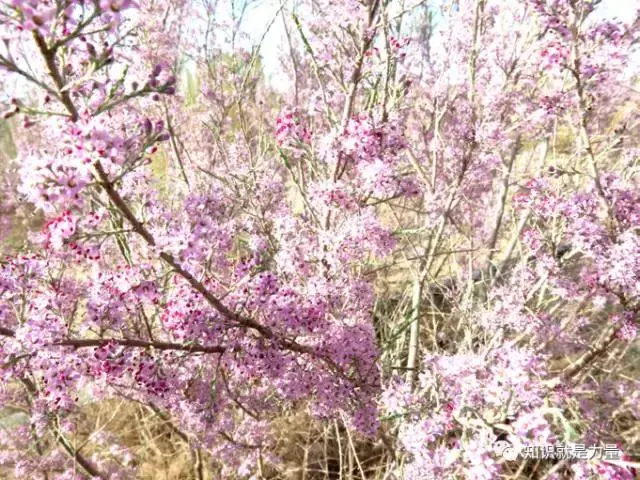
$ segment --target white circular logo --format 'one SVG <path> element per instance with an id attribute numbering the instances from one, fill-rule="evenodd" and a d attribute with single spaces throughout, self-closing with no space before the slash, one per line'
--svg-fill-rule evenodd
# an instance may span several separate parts
<path id="1" fill-rule="evenodd" d="M 500 456 L 504 458 L 505 460 L 510 461 L 516 460 L 518 456 L 518 452 L 514 446 L 509 442 L 505 440 L 498 440 L 493 444 L 493 448 L 496 453 Z"/>

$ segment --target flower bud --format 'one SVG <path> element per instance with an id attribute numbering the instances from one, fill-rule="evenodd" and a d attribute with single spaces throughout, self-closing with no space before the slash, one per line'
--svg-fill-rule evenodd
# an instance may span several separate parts
<path id="1" fill-rule="evenodd" d="M 143 122 L 143 128 L 145 135 L 149 135 L 151 133 L 152 129 L 152 124 L 149 118 L 145 118 Z"/>

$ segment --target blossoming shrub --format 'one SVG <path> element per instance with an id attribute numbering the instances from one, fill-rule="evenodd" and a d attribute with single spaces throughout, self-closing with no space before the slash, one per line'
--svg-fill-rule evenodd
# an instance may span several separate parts
<path id="1" fill-rule="evenodd" d="M 278 87 L 265 79 L 259 44 L 247 50 L 241 23 L 249 4 L 231 2 L 231 23 L 218 2 L 56 1 L 1 1 L 0 6 L 0 75 L 5 83 L 4 119 L 11 127 L 18 151 L 11 164 L 16 176 L 0 197 L 44 219 L 19 248 L 8 249 L 0 267 L 0 404 L 3 408 L 1 474 L 17 478 L 132 478 L 149 476 L 147 460 L 120 423 L 96 421 L 98 405 L 133 405 L 162 422 L 161 435 L 185 446 L 193 478 L 278 478 L 302 471 L 302 478 L 635 478 L 639 394 L 636 333 L 640 303 L 640 203 L 638 183 L 636 49 L 640 19 L 608 20 L 590 0 L 467 0 L 443 3 L 322 0 L 281 5 L 268 27 L 281 17 L 285 36 Z M 614 444 L 622 453 L 618 460 L 511 459 L 500 455 L 496 441 L 520 447 L 567 443 Z M 283 422 L 301 414 L 310 419 L 303 459 L 293 459 L 282 449 Z M 147 427 L 142 419 L 132 427 L 141 437 Z"/>

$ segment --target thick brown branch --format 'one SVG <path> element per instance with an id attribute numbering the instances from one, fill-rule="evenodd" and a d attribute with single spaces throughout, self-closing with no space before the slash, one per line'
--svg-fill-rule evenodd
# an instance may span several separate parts
<path id="1" fill-rule="evenodd" d="M 49 49 L 44 38 L 37 30 L 33 35 L 36 43 L 46 63 L 49 73 L 59 92 L 58 96 L 65 107 L 69 112 L 73 121 L 79 120 L 79 114 L 69 94 L 69 90 L 64 90 L 65 85 L 64 81 L 56 64 L 56 49 Z"/>
<path id="2" fill-rule="evenodd" d="M 84 471 L 85 471 L 94 478 L 106 479 L 107 477 L 95 468 L 91 462 L 87 459 L 76 449 L 73 446 L 69 441 L 62 433 L 58 425 L 55 425 L 52 429 L 59 443 L 73 461 L 80 465 Z"/>
<path id="3" fill-rule="evenodd" d="M 110 343 L 129 347 L 146 348 L 152 348 L 158 350 L 170 350 L 185 351 L 197 353 L 223 353 L 226 347 L 218 346 L 204 346 L 196 344 L 184 344 L 169 342 L 147 341 L 132 339 L 106 338 L 100 338 L 98 339 L 64 339 L 50 344 L 53 346 L 61 346 L 77 348 L 83 348 L 100 347 Z M 15 337 L 15 332 L 4 327 L 0 327 L 0 336 L 11 337 Z"/>
<path id="4" fill-rule="evenodd" d="M 79 449 L 76 449 L 62 433 L 59 426 L 59 422 L 58 418 L 54 416 L 49 426 L 57 441 L 61 445 L 68 456 L 93 478 L 106 479 L 107 477 L 103 474 L 87 459 L 80 453 Z M 31 396 L 34 396 L 38 394 L 38 390 L 35 384 L 28 378 L 20 378 L 21 381 Z M 3 328 L 2 330 L 7 330 Z"/>
<path id="5" fill-rule="evenodd" d="M 608 350 L 617 338 L 621 328 L 619 327 L 612 331 L 608 337 L 603 343 L 581 359 L 568 370 L 564 374 L 565 381 L 571 379 L 578 375 L 586 367 L 590 365 Z"/>

